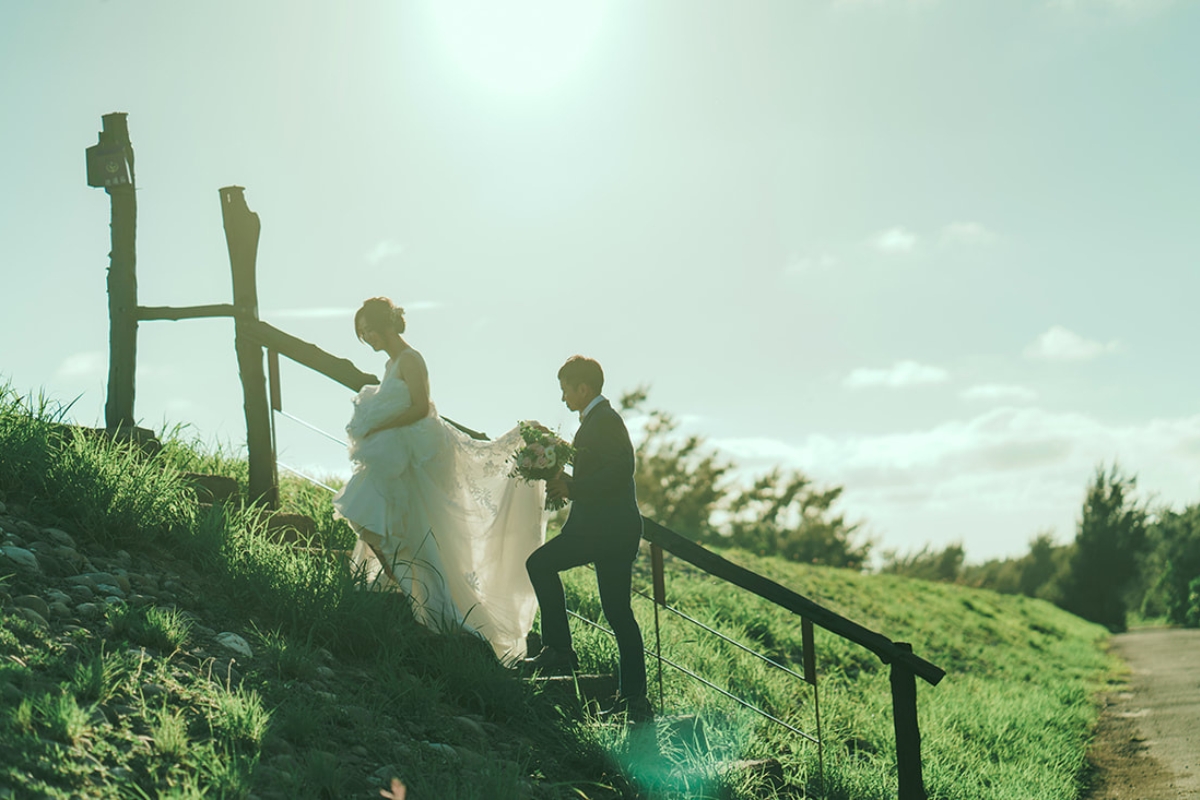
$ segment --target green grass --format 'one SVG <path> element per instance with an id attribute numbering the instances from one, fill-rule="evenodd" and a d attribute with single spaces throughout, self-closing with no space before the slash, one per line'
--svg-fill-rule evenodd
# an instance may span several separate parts
<path id="1" fill-rule="evenodd" d="M 1114 668 L 1101 647 L 1107 633 L 1042 601 L 890 576 L 869 576 L 828 568 L 800 565 L 729 550 L 724 556 L 786 585 L 860 624 L 912 645 L 917 654 L 948 671 L 936 688 L 918 680 L 918 710 L 922 733 L 925 784 L 931 798 L 1075 798 L 1085 781 L 1084 752 L 1096 711 L 1091 697 Z M 815 643 L 825 761 L 826 796 L 833 798 L 887 798 L 896 792 L 895 750 L 888 667 L 867 650 L 818 629 Z M 713 774 L 725 758 L 780 757 L 791 783 L 819 790 L 817 748 L 666 667 L 664 671 L 665 706 L 702 714 L 713 750 L 691 767 L 696 774 Z M 811 687 L 663 612 L 659 612 L 663 653 L 803 731 L 815 734 L 816 721 Z M 668 556 L 667 595 L 669 604 L 802 673 L 801 631 L 798 618 L 742 590 L 715 585 L 713 579 Z M 616 662 L 615 648 L 605 635 L 579 630 L 578 643 L 585 669 L 608 670 Z M 569 576 L 569 602 L 591 614 L 599 613 L 592 574 L 580 569 Z M 654 642 L 653 608 L 647 600 L 634 601 L 648 645 Z M 657 694 L 657 667 L 650 660 L 652 696 Z M 634 582 L 649 586 L 648 574 Z"/>
<path id="2" fill-rule="evenodd" d="M 365 776 L 387 763 L 418 797 L 635 797 L 663 800 L 804 796 L 862 800 L 895 797 L 896 773 L 888 667 L 867 651 L 818 629 L 816 639 L 824 763 L 822 783 L 815 746 L 666 667 L 663 674 L 665 713 L 695 716 L 689 732 L 648 742 L 643 733 L 561 713 L 555 701 L 505 671 L 473 637 L 435 635 L 415 623 L 402 597 L 362 590 L 335 554 L 351 542 L 344 524 L 333 520 L 328 492 L 286 478 L 281 491 L 287 509 L 311 514 L 319 522 L 315 546 L 306 552 L 273 543 L 260 514 L 233 503 L 197 509 L 182 472 L 217 472 L 238 478 L 245 496 L 246 462 L 228 448 L 207 448 L 174 430 L 157 456 L 60 432 L 66 410 L 42 398 L 22 398 L 0 386 L 0 501 L 21 504 L 28 519 L 68 530 L 81 545 L 178 556 L 202 589 L 206 625 L 244 632 L 257 654 L 239 662 L 240 684 L 209 657 L 196 655 L 195 615 L 174 607 L 115 605 L 100 624 L 69 634 L 42 630 L 9 613 L 0 621 L 0 787 L 48 797 L 247 797 L 250 793 L 296 797 L 374 796 Z M 1096 710 L 1091 698 L 1113 669 L 1101 648 L 1106 632 L 1038 600 L 947 585 L 793 564 L 732 551 L 724 554 L 873 630 L 913 645 L 915 653 L 948 671 L 940 686 L 917 685 L 926 785 L 931 799 L 1079 798 L 1086 777 L 1084 755 Z M 803 731 L 817 733 L 812 688 L 663 611 L 660 615 L 663 653 Z M 797 671 L 802 663 L 801 629 L 796 617 L 667 556 L 669 603 Z M 608 636 L 573 622 L 584 671 L 612 671 L 617 648 Z M 564 576 L 570 607 L 601 620 L 593 574 L 582 568 Z M 779 758 L 788 788 L 775 789 L 765 776 L 728 770 L 730 761 Z M 474 770 L 422 742 L 447 743 L 485 756 Z M 654 615 L 649 601 L 634 599 L 647 644 L 655 642 Z M 341 751 L 365 743 L 364 763 L 348 764 Z M 31 590 L 11 583 L 22 578 L 0 576 L 0 587 L 13 596 Z M 648 591 L 647 558 L 642 558 L 634 585 Z M 657 703 L 657 664 L 648 662 L 653 697 Z M 482 739 L 462 718 L 490 726 Z"/>

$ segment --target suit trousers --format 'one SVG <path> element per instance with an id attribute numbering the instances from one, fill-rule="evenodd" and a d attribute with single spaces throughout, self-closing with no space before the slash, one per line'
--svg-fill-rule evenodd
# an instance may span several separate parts
<path id="1" fill-rule="evenodd" d="M 637 542 L 630 546 L 587 535 L 560 534 L 533 552 L 526 562 L 527 571 L 538 599 L 541 613 L 541 634 L 543 644 L 558 649 L 571 649 L 571 639 L 563 588 L 559 574 L 563 570 L 591 563 L 595 565 L 602 610 L 616 637 L 620 659 L 619 684 L 622 697 L 634 697 L 646 694 L 646 671 L 642 635 L 631 607 L 631 581 L 632 565 L 637 553 Z"/>

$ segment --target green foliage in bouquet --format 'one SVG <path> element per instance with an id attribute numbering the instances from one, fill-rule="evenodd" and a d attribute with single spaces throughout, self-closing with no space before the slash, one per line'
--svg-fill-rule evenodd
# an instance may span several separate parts
<path id="1" fill-rule="evenodd" d="M 565 467 L 571 464 L 575 451 L 573 446 L 539 423 L 522 421 L 518 424 L 525 445 L 513 455 L 513 467 L 509 476 L 521 478 L 527 482 L 552 479 L 561 475 Z M 547 510 L 558 510 L 565 506 L 565 500 L 548 498 L 545 505 Z"/>

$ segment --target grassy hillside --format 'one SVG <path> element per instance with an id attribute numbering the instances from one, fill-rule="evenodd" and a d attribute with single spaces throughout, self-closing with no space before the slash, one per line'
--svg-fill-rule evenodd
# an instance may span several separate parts
<path id="1" fill-rule="evenodd" d="M 1073 798 L 1079 794 L 1087 733 L 1096 715 L 1090 697 L 1111 674 L 1112 664 L 1100 649 L 1107 632 L 1041 601 L 942 584 L 799 565 L 728 550 L 725 557 L 788 586 L 848 618 L 899 641 L 911 642 L 916 653 L 947 670 L 947 676 L 936 688 L 918 681 L 918 705 L 922 731 L 926 786 L 932 798 Z M 817 629 L 816 650 L 825 756 L 826 792 L 828 797 L 886 798 L 896 791 L 889 669 L 865 649 Z M 691 625 L 661 614 L 664 652 L 682 662 L 803 730 L 816 727 L 811 691 L 806 685 L 696 631 Z M 668 603 L 801 671 L 800 628 L 794 617 L 739 589 L 719 586 L 685 565 L 668 560 Z M 730 713 L 733 705 L 668 668 L 664 673 L 667 706 L 697 709 L 726 723 L 748 756 L 782 755 L 794 783 L 818 788 L 816 750 L 785 730 L 745 713 Z M 573 576 L 574 595 L 585 607 L 593 601 L 585 575 Z M 647 600 L 639 608 L 646 630 L 652 630 L 653 613 Z M 593 643 L 607 657 L 605 641 Z"/>
<path id="2" fill-rule="evenodd" d="M 816 646 L 824 752 L 823 783 L 815 746 L 669 668 L 663 674 L 665 713 L 696 716 L 682 737 L 661 726 L 657 750 L 619 726 L 603 725 L 512 676 L 469 636 L 433 636 L 415 624 L 400 598 L 364 592 L 322 547 L 345 547 L 348 531 L 332 521 L 328 493 L 297 482 L 285 483 L 285 502 L 320 521 L 312 552 L 272 544 L 259 517 L 237 507 L 197 510 L 180 470 L 215 471 L 245 479 L 245 462 L 175 439 L 150 461 L 132 449 L 79 437 L 64 441 L 52 424 L 56 412 L 1 390 L 0 402 L 0 590 L 0 796 L 91 797 L 370 797 L 393 774 L 410 785 L 409 798 L 811 797 L 890 798 L 896 786 L 888 670 L 869 652 L 817 630 Z M 730 558 L 898 641 L 949 672 L 937 688 L 918 683 L 927 789 L 933 798 L 1076 798 L 1094 709 L 1089 697 L 1112 668 L 1099 647 L 1105 632 L 1039 601 L 891 577 L 867 576 L 727 552 Z M 664 655 L 804 731 L 817 732 L 811 688 L 664 612 L 660 631 Z M 669 604 L 801 672 L 800 626 L 791 615 L 668 558 Z M 575 624 L 584 670 L 612 671 L 616 648 L 604 634 Z M 587 617 L 601 619 L 591 572 L 578 569 L 567 576 L 569 603 Z M 731 762 L 768 757 L 781 761 L 784 779 L 727 767 Z M 655 643 L 652 605 L 634 602 L 648 645 Z M 237 655 L 221 642 L 225 631 L 245 638 L 253 655 Z M 657 701 L 657 669 L 650 663 L 651 681 Z M 644 569 L 635 584 L 649 590 Z"/>

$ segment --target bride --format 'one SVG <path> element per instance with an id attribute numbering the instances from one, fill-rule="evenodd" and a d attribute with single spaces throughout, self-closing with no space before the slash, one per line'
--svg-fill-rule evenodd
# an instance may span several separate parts
<path id="1" fill-rule="evenodd" d="M 430 399 L 429 377 L 423 357 L 402 338 L 405 328 L 403 310 L 384 297 L 367 299 L 354 317 L 358 339 L 389 356 L 380 384 L 364 387 L 353 400 L 355 410 L 347 427 L 353 474 L 334 500 L 336 515 L 346 519 L 358 536 L 351 563 L 376 587 L 400 590 L 410 598 L 415 619 L 430 628 L 446 632 L 465 630 L 484 636 L 503 662 L 521 658 L 538 604 L 525 569 L 525 559 L 545 541 L 544 485 L 508 477 L 510 457 L 522 444 L 518 428 L 493 441 L 477 441 L 441 419 Z"/>

